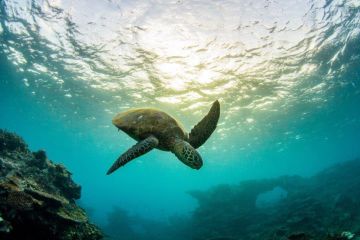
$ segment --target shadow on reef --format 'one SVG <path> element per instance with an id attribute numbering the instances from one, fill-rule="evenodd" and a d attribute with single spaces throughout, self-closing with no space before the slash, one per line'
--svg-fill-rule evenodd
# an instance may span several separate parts
<path id="1" fill-rule="evenodd" d="M 62 165 L 53 163 L 47 159 L 45 152 L 41 150 L 37 152 L 30 152 L 25 142 L 17 135 L 1 130 L 0 131 L 0 239 L 20 239 L 24 240 L 29 239 L 61 239 L 65 240 L 72 239 L 101 239 L 102 235 L 98 228 L 90 224 L 84 210 L 76 205 L 75 200 L 80 198 L 81 187 L 72 181 L 71 174 Z"/>
<path id="2" fill-rule="evenodd" d="M 237 185 L 220 185 L 206 191 L 192 191 L 188 193 L 197 200 L 199 205 L 190 217 L 178 217 L 163 223 L 144 219 L 138 216 L 131 216 L 125 211 L 115 207 L 108 217 L 108 225 L 102 228 L 108 235 L 108 239 L 125 240 L 145 239 L 160 240 L 170 239 L 175 240 L 300 240 L 360 240 L 360 160 L 358 159 L 333 166 L 310 178 L 304 178 L 297 176 L 287 176 L 271 179 L 244 181 Z"/>

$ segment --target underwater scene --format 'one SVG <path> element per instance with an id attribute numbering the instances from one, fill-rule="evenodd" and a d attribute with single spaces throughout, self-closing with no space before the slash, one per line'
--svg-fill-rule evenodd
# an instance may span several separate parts
<path id="1" fill-rule="evenodd" d="M 352 0 L 76 0 L 0 0 L 0 240 L 26 239 L 192 240 L 360 240 L 360 0 Z"/>

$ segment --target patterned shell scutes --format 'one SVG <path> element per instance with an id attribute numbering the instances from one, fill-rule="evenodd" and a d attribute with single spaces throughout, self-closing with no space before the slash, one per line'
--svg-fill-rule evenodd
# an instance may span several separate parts
<path id="1" fill-rule="evenodd" d="M 164 112 L 156 109 L 146 108 L 139 109 L 132 109 L 125 112 L 120 113 L 113 118 L 113 124 L 126 133 L 131 137 L 137 140 L 142 140 L 151 135 L 152 135 L 159 139 L 159 143 L 160 147 L 169 139 L 175 137 L 182 139 L 186 138 L 186 134 L 181 124 L 177 121 L 171 116 Z"/>

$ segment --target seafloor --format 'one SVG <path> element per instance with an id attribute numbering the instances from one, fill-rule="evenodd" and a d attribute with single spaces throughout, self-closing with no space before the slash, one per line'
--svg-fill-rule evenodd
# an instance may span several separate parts
<path id="1" fill-rule="evenodd" d="M 182 216 L 174 217 L 165 222 L 159 222 L 130 215 L 123 209 L 116 208 L 108 215 L 109 223 L 101 227 L 107 239 L 136 240 L 184 240 L 188 239 L 199 240 L 344 240 L 348 239 L 360 240 L 360 159 L 355 159 L 329 168 L 309 178 L 297 176 L 284 176 L 272 179 L 254 180 L 242 182 L 237 185 L 220 185 L 206 191 L 192 191 L 188 193 L 198 201 L 198 206 L 189 217 Z M 48 160 L 44 151 L 31 152 L 21 137 L 0 129 L 0 239 L 101 239 L 103 235 L 98 227 L 90 223 L 84 210 L 75 204 L 75 200 L 80 198 L 81 187 L 72 181 L 71 175 L 63 165 L 55 164 Z"/>

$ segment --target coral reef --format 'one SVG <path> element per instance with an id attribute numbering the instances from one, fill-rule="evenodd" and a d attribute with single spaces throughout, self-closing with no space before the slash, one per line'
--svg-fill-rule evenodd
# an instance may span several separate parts
<path id="1" fill-rule="evenodd" d="M 198 205 L 193 214 L 187 217 L 178 217 L 166 222 L 159 222 L 145 219 L 139 216 L 132 216 L 122 209 L 115 207 L 108 217 L 108 225 L 102 227 L 111 239 L 130 240 L 134 239 L 141 240 L 149 239 L 158 240 L 255 240 L 360 240 L 360 159 L 337 164 L 309 178 L 305 178 L 297 176 L 283 176 L 278 178 L 270 179 L 244 181 L 236 185 L 219 185 L 206 191 L 192 191 L 188 193 L 198 201 Z"/>
<path id="2" fill-rule="evenodd" d="M 198 201 L 199 205 L 192 217 L 192 230 L 193 238 L 198 240 L 217 239 L 226 239 L 249 240 L 329 240 L 360 239 L 360 160 L 358 159 L 334 166 L 310 178 L 305 178 L 290 176 L 286 176 L 275 179 L 256 180 L 243 182 L 238 185 L 226 185 L 218 186 L 207 191 L 193 191 L 189 193 Z M 280 188 L 284 194 L 268 204 L 259 205 L 257 200 L 264 194 L 270 195 L 276 188 Z"/>
<path id="3" fill-rule="evenodd" d="M 98 228 L 90 224 L 84 210 L 76 205 L 75 200 L 80 198 L 81 187 L 71 180 L 71 173 L 63 166 L 59 164 L 55 164 L 47 159 L 45 152 L 41 150 L 37 152 L 31 152 L 24 141 L 18 136 L 0 129 L 0 239 L 60 239 L 64 240 L 71 239 L 101 239 L 102 235 Z"/>

